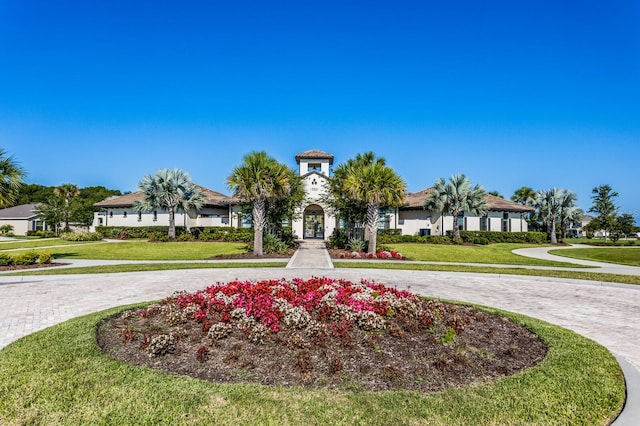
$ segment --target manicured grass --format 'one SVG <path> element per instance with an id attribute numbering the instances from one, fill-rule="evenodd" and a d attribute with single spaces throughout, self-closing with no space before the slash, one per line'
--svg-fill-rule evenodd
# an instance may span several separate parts
<path id="1" fill-rule="evenodd" d="M 246 253 L 247 243 L 215 242 L 184 242 L 156 243 L 139 240 L 140 241 L 103 242 L 66 247 L 54 247 L 48 250 L 58 259 L 70 258 L 83 259 L 128 260 L 207 260 L 219 255 Z"/>
<path id="2" fill-rule="evenodd" d="M 564 242 L 571 244 L 581 244 L 597 246 L 636 246 L 640 245 L 640 239 L 634 238 L 626 239 L 622 239 L 614 242 L 608 238 L 605 242 L 604 238 L 567 238 Z"/>
<path id="3" fill-rule="evenodd" d="M 450 272 L 459 272 L 482 273 L 504 275 L 512 275 L 535 276 L 584 280 L 613 283 L 632 284 L 640 285 L 640 276 L 590 272 L 558 270 L 550 270 L 532 269 L 512 267 L 489 267 L 458 265 L 424 264 L 392 262 L 367 261 L 359 262 L 347 262 L 333 261 L 334 267 L 339 268 L 387 269 L 406 270 L 416 270 Z"/>
<path id="4" fill-rule="evenodd" d="M 284 267 L 287 265 L 287 261 L 279 261 L 275 260 L 272 262 L 229 262 L 201 263 L 157 263 L 135 264 L 106 265 L 86 267 L 64 268 L 55 268 L 37 269 L 21 272 L 2 274 L 2 276 L 41 275 L 64 275 L 87 274 L 130 272 L 157 271 L 167 270 L 190 269 L 240 268 L 261 268 Z"/>
<path id="5" fill-rule="evenodd" d="M 401 253 L 410 260 L 423 261 L 455 262 L 501 264 L 518 265 L 545 266 L 570 267 L 581 267 L 574 264 L 530 258 L 514 254 L 512 251 L 516 249 L 536 247 L 541 247 L 536 245 L 516 244 L 509 244 L 505 243 L 480 246 L 446 245 L 426 244 L 417 244 L 410 243 L 406 244 L 395 244 L 385 245 L 393 250 Z"/>
<path id="6" fill-rule="evenodd" d="M 607 248 L 572 248 L 550 251 L 551 254 L 572 258 L 595 261 L 636 266 L 640 266 L 640 247 L 631 247 L 627 248 L 615 247 L 611 247 Z"/>
<path id="7" fill-rule="evenodd" d="M 54 246 L 69 245 L 98 244 L 95 242 L 86 242 L 68 241 L 57 238 L 53 238 L 51 239 L 38 239 L 34 240 L 12 241 L 0 241 L 0 251 L 8 250 L 38 248 Z"/>
<path id="8" fill-rule="evenodd" d="M 431 394 L 412 392 L 368 392 L 356 390 L 310 390 L 298 387 L 272 387 L 249 384 L 232 385 L 211 383 L 180 376 L 173 376 L 145 368 L 119 363 L 100 353 L 96 345 L 96 326 L 100 320 L 124 309 L 116 308 L 78 318 L 22 338 L 0 351 L 0 424 L 68 425 L 85 424 L 118 425 L 246 424 L 373 425 L 405 424 L 460 425 L 515 424 L 570 424 L 599 425 L 608 424 L 621 409 L 624 398 L 624 380 L 616 360 L 605 348 L 575 333 L 529 317 L 502 313 L 538 334 L 549 346 L 548 355 L 540 365 L 513 376 L 482 385 Z"/>

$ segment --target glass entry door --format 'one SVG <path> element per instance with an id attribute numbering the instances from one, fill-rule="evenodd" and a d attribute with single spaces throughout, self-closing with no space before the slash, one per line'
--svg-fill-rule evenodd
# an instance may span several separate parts
<path id="1" fill-rule="evenodd" d="M 306 210 L 304 214 L 304 239 L 324 239 L 324 212 L 321 210 Z"/>

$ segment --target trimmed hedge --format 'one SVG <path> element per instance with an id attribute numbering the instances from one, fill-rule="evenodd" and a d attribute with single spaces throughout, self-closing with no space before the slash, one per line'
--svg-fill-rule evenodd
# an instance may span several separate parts
<path id="1" fill-rule="evenodd" d="M 483 231 L 460 231 L 460 237 L 465 243 L 480 244 L 507 243 L 519 243 L 542 244 L 547 242 L 547 234 L 543 232 L 505 232 Z M 453 235 L 453 231 L 447 231 L 447 235 L 451 237 Z M 485 240 L 488 242 L 483 242 Z"/>
<path id="2" fill-rule="evenodd" d="M 253 229 L 249 228 L 237 228 L 225 226 L 201 227 L 192 227 L 188 232 L 184 227 L 176 226 L 176 241 L 188 241 L 192 240 L 207 241 L 242 242 L 249 242 L 253 241 Z M 149 239 L 153 241 L 168 241 L 168 226 L 121 227 L 113 227 L 97 226 L 96 233 L 102 234 L 104 238 L 121 239 L 138 238 Z"/>
<path id="3" fill-rule="evenodd" d="M 548 242 L 546 233 L 540 232 L 504 232 L 482 231 L 460 231 L 460 236 L 461 242 L 466 243 L 484 245 L 498 243 L 518 243 L 541 244 Z M 437 235 L 420 236 L 412 235 L 379 235 L 377 240 L 378 244 L 413 243 L 444 244 L 453 244 L 453 231 L 447 231 L 447 235 L 443 236 Z"/>

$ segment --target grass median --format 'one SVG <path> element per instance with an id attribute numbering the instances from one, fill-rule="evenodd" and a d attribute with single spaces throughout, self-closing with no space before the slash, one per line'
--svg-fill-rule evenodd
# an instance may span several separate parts
<path id="1" fill-rule="evenodd" d="M 548 354 L 541 364 L 518 374 L 485 384 L 429 394 L 414 392 L 370 392 L 354 390 L 314 390 L 298 387 L 274 387 L 250 384 L 229 385 L 206 382 L 187 377 L 167 375 L 157 371 L 117 362 L 99 352 L 96 343 L 96 326 L 102 319 L 121 311 L 121 307 L 77 318 L 22 338 L 0 351 L 0 424 L 101 424 L 105 425 L 162 424 L 306 424 L 314 425 L 393 424 L 474 425 L 497 424 L 567 424 L 602 425 L 610 423 L 621 409 L 624 399 L 624 379 L 615 358 L 603 347 L 571 331 L 525 316 L 484 308 L 489 312 L 507 316 L 536 333 L 549 345 Z"/>

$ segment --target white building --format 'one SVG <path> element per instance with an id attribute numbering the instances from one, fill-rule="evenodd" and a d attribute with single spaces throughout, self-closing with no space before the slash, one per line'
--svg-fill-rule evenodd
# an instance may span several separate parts
<path id="1" fill-rule="evenodd" d="M 331 176 L 334 155 L 318 150 L 309 150 L 295 156 L 306 194 L 298 219 L 294 220 L 291 225 L 293 231 L 299 238 L 327 240 L 333 233 L 339 222 L 322 200 L 326 193 L 327 181 Z M 454 226 L 452 216 L 425 210 L 423 207 L 430 188 L 418 192 L 406 194 L 404 205 L 399 208 L 381 212 L 380 228 L 399 229 L 403 235 L 445 235 L 447 230 L 452 230 Z M 207 201 L 200 210 L 192 212 L 177 212 L 176 217 L 176 226 L 183 226 L 188 229 L 192 227 L 217 226 L 250 227 L 250 222 L 241 218 L 239 199 L 202 187 L 198 187 L 206 194 Z M 527 232 L 526 214 L 534 209 L 488 194 L 489 213 L 481 217 L 461 214 L 456 225 L 460 230 L 507 232 Z M 98 226 L 168 226 L 168 213 L 164 210 L 137 213 L 134 208 L 136 200 L 142 200 L 142 193 L 136 192 L 105 200 L 96 204 L 100 211 L 95 213 L 93 227 Z"/>

